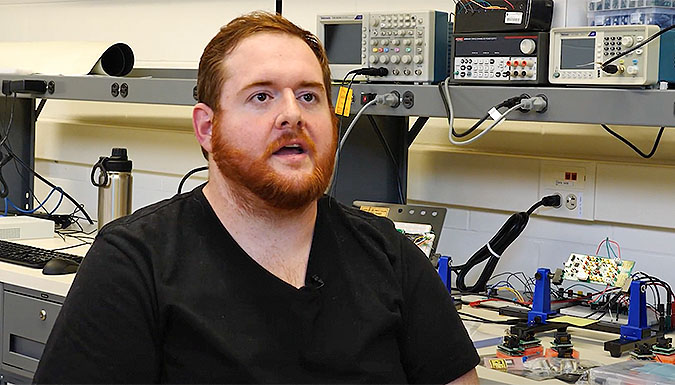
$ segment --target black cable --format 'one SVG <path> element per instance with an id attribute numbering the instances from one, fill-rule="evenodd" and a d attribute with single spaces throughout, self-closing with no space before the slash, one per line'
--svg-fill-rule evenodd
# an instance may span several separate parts
<path id="1" fill-rule="evenodd" d="M 8 142 L 9 133 L 11 128 L 11 124 L 13 120 L 15 99 L 16 99 L 16 93 L 14 93 L 14 99 L 11 110 L 8 126 L 5 131 L 5 135 L 0 142 L 0 147 L 4 147 L 7 151 L 9 157 L 20 164 L 24 168 L 50 187 L 54 189 L 59 189 L 65 197 L 69 200 L 83 213 L 91 225 L 93 221 L 83 207 L 83 206 L 76 201 L 66 192 L 62 189 L 60 189 L 23 162 L 12 150 Z M 0 176 L 1 174 L 1 168 L 0 170 Z M 7 94 L 5 100 L 6 102 Z"/>
<path id="2" fill-rule="evenodd" d="M 651 151 L 647 154 L 644 153 L 633 144 L 623 137 L 609 128 L 606 124 L 600 124 L 605 130 L 628 146 L 632 149 L 642 157 L 647 159 L 652 157 L 656 152 L 665 128 L 666 127 L 661 127 L 657 135 Z"/>
<path id="3" fill-rule="evenodd" d="M 177 191 L 177 194 L 181 194 L 184 183 L 186 182 L 189 177 L 198 172 L 204 171 L 208 170 L 208 166 L 200 166 L 189 171 L 183 176 L 179 183 Z"/>
<path id="4" fill-rule="evenodd" d="M 672 30 L 675 26 L 674 24 L 668 27 L 661 30 L 648 38 L 639 44 L 626 51 L 625 51 L 620 54 L 609 59 L 601 64 L 601 67 L 604 71 L 606 66 L 620 58 L 625 56 L 642 47 L 652 41 L 666 32 Z"/>
<path id="5" fill-rule="evenodd" d="M 344 114 L 346 109 L 347 102 L 352 102 L 348 100 L 349 94 L 355 78 L 358 74 L 355 69 L 346 74 L 341 83 L 339 88 L 343 88 L 346 81 L 349 75 L 353 75 L 348 85 L 347 91 L 345 95 L 345 99 L 342 110 L 340 113 L 338 128 L 338 139 L 339 141 L 343 134 L 342 130 Z M 332 179 L 332 184 L 329 190 L 331 196 L 336 197 L 337 191 L 337 186 L 339 169 L 340 157 L 338 157 L 334 166 L 334 174 Z"/>
<path id="6" fill-rule="evenodd" d="M 442 101 L 446 114 L 446 118 L 451 131 L 451 135 L 454 137 L 460 138 L 468 136 L 481 126 L 487 119 L 491 117 L 490 113 L 488 112 L 468 129 L 460 134 L 455 130 L 451 115 L 449 103 L 446 97 L 444 88 L 446 80 L 439 83 L 438 86 Z M 521 94 L 521 95 L 509 98 L 494 106 L 490 110 L 493 108 L 497 110 L 500 108 L 511 108 L 519 104 L 524 99 L 529 98 L 529 95 L 525 94 Z"/>
<path id="7" fill-rule="evenodd" d="M 404 196 L 402 189 L 402 182 L 400 177 L 399 166 L 392 152 L 390 147 L 378 125 L 374 118 L 370 115 L 366 115 L 370 123 L 378 137 L 394 167 L 397 183 L 397 188 L 399 196 L 399 201 L 401 204 L 405 204 Z"/>
<path id="8" fill-rule="evenodd" d="M 560 195 L 551 195 L 543 198 L 532 206 L 527 212 L 521 212 L 513 214 L 504 224 L 488 243 L 473 254 L 464 265 L 454 266 L 450 269 L 457 272 L 456 285 L 458 289 L 464 292 L 478 293 L 486 290 L 486 286 L 488 281 L 492 275 L 501 256 L 506 249 L 522 232 L 526 227 L 529 217 L 534 210 L 543 205 L 551 207 L 556 207 L 560 205 Z M 488 261 L 475 284 L 468 287 L 465 283 L 466 276 L 471 269 L 486 260 Z"/>
<path id="9" fill-rule="evenodd" d="M 508 320 L 492 320 L 482 317 L 478 316 L 468 313 L 458 311 L 459 316 L 465 316 L 475 319 L 473 320 L 467 320 L 470 321 L 479 321 L 483 323 L 496 324 L 513 325 L 519 322 L 519 320 L 518 319 Z"/>
<path id="10" fill-rule="evenodd" d="M 20 158 L 15 155 L 7 144 L 8 143 L 4 143 L 3 146 L 14 159 L 23 167 L 44 183 L 53 188 L 57 189 L 58 187 L 43 177 L 36 171 L 24 163 Z M 82 205 L 69 195 L 65 190 L 61 189 L 61 191 L 65 197 L 69 200 L 83 213 L 90 224 L 94 223 L 93 221 Z"/>

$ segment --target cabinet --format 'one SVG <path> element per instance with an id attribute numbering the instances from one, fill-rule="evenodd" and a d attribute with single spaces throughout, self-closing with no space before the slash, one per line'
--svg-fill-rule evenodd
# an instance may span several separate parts
<path id="1" fill-rule="evenodd" d="M 49 335 L 63 303 L 63 297 L 16 286 L 4 284 L 2 290 L 2 344 L 0 373 L 4 382 L 17 383 L 30 383 L 35 372 Z"/>

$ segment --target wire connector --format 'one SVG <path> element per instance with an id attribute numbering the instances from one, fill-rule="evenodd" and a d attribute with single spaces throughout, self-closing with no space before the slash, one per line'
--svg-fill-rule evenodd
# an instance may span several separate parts
<path id="1" fill-rule="evenodd" d="M 523 100 L 530 97 L 528 94 L 524 93 L 523 94 L 507 99 L 495 106 L 495 108 L 499 108 L 504 107 L 511 108 L 519 104 Z"/>
<path id="2" fill-rule="evenodd" d="M 533 110 L 540 113 L 546 111 L 548 106 L 548 102 L 547 98 L 543 95 L 539 95 L 529 98 L 524 99 L 520 102 L 521 104 L 521 111 L 527 112 Z"/>
<path id="3" fill-rule="evenodd" d="M 549 207 L 553 207 L 557 208 L 561 207 L 562 203 L 562 198 L 560 194 L 555 194 L 547 196 L 546 196 L 542 198 L 542 202 L 543 206 Z"/>
<path id="4" fill-rule="evenodd" d="M 349 72 L 354 73 L 360 75 L 372 76 L 376 76 L 380 77 L 389 75 L 389 70 L 385 67 L 365 67 L 367 68 L 362 68 L 351 71 Z"/>
<path id="5" fill-rule="evenodd" d="M 398 107 L 401 103 L 401 98 L 400 94 L 396 91 L 391 92 L 383 95 L 377 95 L 375 98 L 376 104 L 386 105 L 394 108 Z"/>

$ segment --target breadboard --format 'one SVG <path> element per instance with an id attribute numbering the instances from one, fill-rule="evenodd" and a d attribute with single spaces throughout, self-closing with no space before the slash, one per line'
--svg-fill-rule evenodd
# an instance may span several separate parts
<path id="1" fill-rule="evenodd" d="M 432 231 L 432 226 L 428 224 L 411 223 L 394 221 L 395 228 L 414 243 L 424 252 L 427 257 L 429 257 L 432 250 L 432 246 L 436 235 Z"/>
<path id="2" fill-rule="evenodd" d="M 564 266 L 563 279 L 589 283 L 604 284 L 616 287 L 623 287 L 630 279 L 631 273 L 635 263 L 634 261 L 621 260 L 591 255 L 578 254 L 572 253 Z"/>

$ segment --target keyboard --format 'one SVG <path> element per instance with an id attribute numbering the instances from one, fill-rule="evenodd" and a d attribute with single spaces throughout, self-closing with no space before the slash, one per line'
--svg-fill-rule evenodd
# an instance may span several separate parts
<path id="1" fill-rule="evenodd" d="M 29 267 L 42 269 L 49 260 L 56 258 L 71 260 L 77 262 L 78 264 L 82 262 L 83 257 L 75 255 L 40 248 L 11 242 L 0 240 L 0 261 L 21 265 Z"/>

